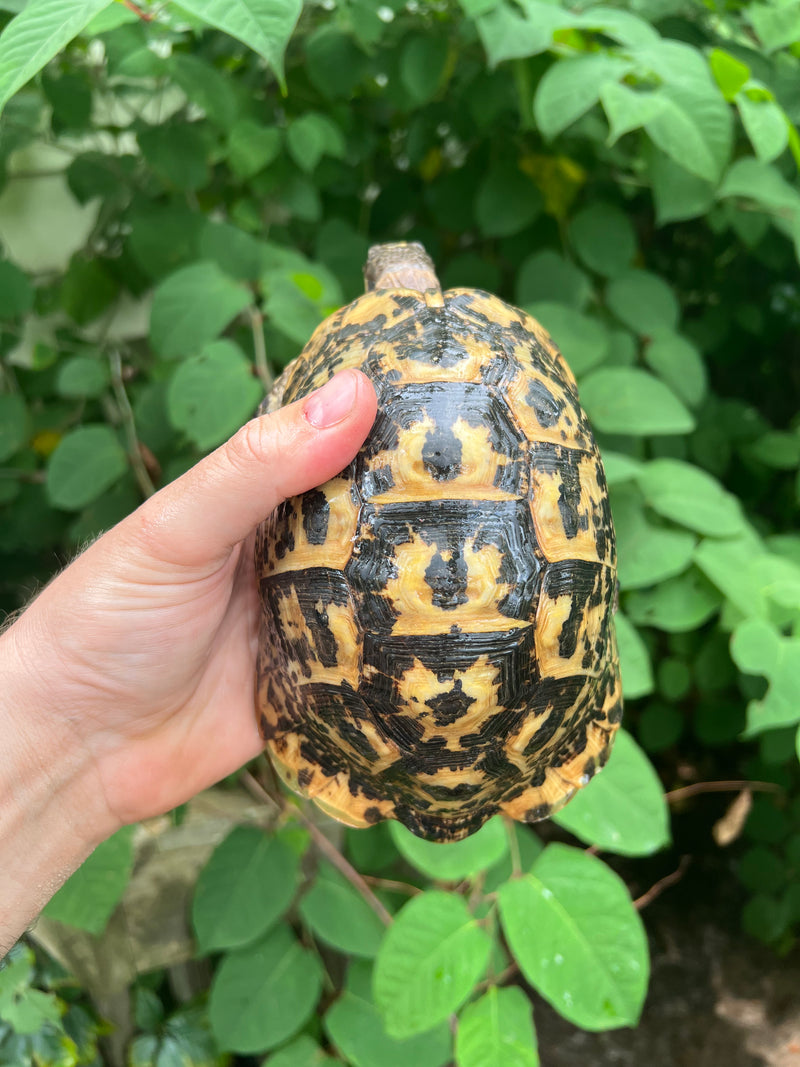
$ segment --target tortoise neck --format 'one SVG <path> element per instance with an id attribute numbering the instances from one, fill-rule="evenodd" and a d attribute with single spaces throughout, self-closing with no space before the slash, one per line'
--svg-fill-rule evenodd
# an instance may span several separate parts
<path id="1" fill-rule="evenodd" d="M 441 286 L 435 272 L 434 264 L 422 245 L 417 242 L 397 242 L 375 245 L 370 248 L 364 271 L 366 290 L 370 291 L 390 288 L 404 288 L 418 291 L 422 293 L 432 289 L 441 292 Z"/>

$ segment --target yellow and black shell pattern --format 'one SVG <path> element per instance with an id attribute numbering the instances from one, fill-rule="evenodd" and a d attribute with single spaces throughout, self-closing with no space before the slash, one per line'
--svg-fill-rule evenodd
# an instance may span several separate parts
<path id="1" fill-rule="evenodd" d="M 373 382 L 379 399 L 377 421 L 354 462 L 326 485 L 282 504 L 258 530 L 256 572 L 263 609 L 256 696 L 261 731 L 274 765 L 286 784 L 347 825 L 362 827 L 394 817 L 420 836 L 439 841 L 463 839 L 498 811 L 530 823 L 556 812 L 606 761 L 623 710 L 613 619 L 616 584 L 615 542 L 602 464 L 570 370 L 547 333 L 531 316 L 480 290 L 453 289 L 442 294 L 433 276 L 431 288 L 376 288 L 323 321 L 273 393 L 270 408 L 301 398 L 344 368 L 360 368 Z"/>

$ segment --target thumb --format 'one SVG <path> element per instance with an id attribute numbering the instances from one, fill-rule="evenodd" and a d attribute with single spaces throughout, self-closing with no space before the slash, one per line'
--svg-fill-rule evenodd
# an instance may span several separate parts
<path id="1" fill-rule="evenodd" d="M 349 370 L 339 373 L 314 393 L 273 413 L 251 419 L 235 435 L 181 477 L 154 495 L 134 513 L 138 521 L 137 535 L 153 558 L 180 566 L 203 566 L 223 560 L 284 498 L 304 492 L 334 477 L 353 459 L 375 420 L 377 401 L 370 381 L 359 371 Z"/>

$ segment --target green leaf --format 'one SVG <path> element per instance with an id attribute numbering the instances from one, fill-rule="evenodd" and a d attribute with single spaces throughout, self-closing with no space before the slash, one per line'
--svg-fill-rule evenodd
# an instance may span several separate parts
<path id="1" fill-rule="evenodd" d="M 619 563 L 618 567 L 619 579 L 623 590 L 645 587 L 665 580 L 686 570 L 692 559 L 696 542 L 695 536 L 687 531 L 668 529 L 650 524 L 645 517 L 640 497 L 626 485 L 615 489 L 611 498 L 617 540 Z"/>
<path id="2" fill-rule="evenodd" d="M 746 93 L 740 93 L 736 101 L 743 124 L 758 159 L 764 163 L 768 163 L 780 156 L 789 144 L 789 124 L 782 108 L 774 100 L 751 100 Z"/>
<path id="3" fill-rule="evenodd" d="M 345 142 L 341 130 L 331 119 L 321 113 L 307 112 L 290 123 L 287 130 L 287 141 L 289 152 L 299 167 L 307 173 L 311 173 L 324 155 L 342 158 L 345 153 Z"/>
<path id="4" fill-rule="evenodd" d="M 218 845 L 198 878 L 192 905 L 192 921 L 201 951 L 207 953 L 245 945 L 262 936 L 287 910 L 294 896 L 298 875 L 298 859 L 283 841 L 249 825 L 236 828 Z"/>
<path id="5" fill-rule="evenodd" d="M 3 259 L 0 263 L 0 320 L 13 318 L 27 314 L 33 305 L 34 295 L 34 289 L 25 273 L 14 264 Z"/>
<path id="6" fill-rule="evenodd" d="M 647 647 L 635 627 L 621 611 L 615 615 L 615 623 L 621 668 L 623 694 L 626 700 L 633 700 L 649 694 L 653 691 L 654 686 L 651 662 Z"/>
<path id="7" fill-rule="evenodd" d="M 565 59 L 552 65 L 546 72 L 539 83 L 534 99 L 534 118 L 544 138 L 551 139 L 579 118 L 600 99 L 601 92 L 606 84 L 619 82 L 634 66 L 631 62 L 620 57 L 602 52 Z"/>
<path id="8" fill-rule="evenodd" d="M 715 191 L 713 184 L 691 173 L 678 163 L 652 145 L 651 150 L 645 154 L 656 208 L 657 225 L 662 226 L 669 222 L 693 218 L 705 214 L 713 204 Z"/>
<path id="9" fill-rule="evenodd" d="M 592 372 L 581 384 L 581 400 L 594 427 L 603 432 L 638 436 L 688 433 L 695 427 L 694 418 L 683 404 L 665 384 L 645 371 L 631 367 L 606 367 Z"/>
<path id="10" fill-rule="evenodd" d="M 479 999 L 464 1009 L 459 1020 L 456 1042 L 456 1062 L 459 1067 L 539 1067 L 539 1059 L 530 1002 L 521 989 L 515 986 L 500 988 L 493 986 Z"/>
<path id="11" fill-rule="evenodd" d="M 225 339 L 209 343 L 199 355 L 187 359 L 178 366 L 170 382 L 167 394 L 167 404 L 170 421 L 175 428 L 184 431 L 200 450 L 205 451 L 223 442 L 254 414 L 263 395 L 262 388 L 253 376 L 251 365 L 236 344 Z"/>
<path id="12" fill-rule="evenodd" d="M 47 471 L 46 490 L 50 502 L 54 507 L 69 510 L 79 510 L 96 499 L 116 482 L 124 474 L 128 467 L 127 457 L 113 430 L 105 425 L 84 425 L 65 434 L 50 458 Z"/>
<path id="13" fill-rule="evenodd" d="M 517 233 L 527 227 L 541 212 L 543 205 L 542 195 L 534 183 L 511 162 L 498 162 L 491 167 L 479 186 L 475 203 L 475 219 L 482 233 L 488 237 L 502 237 Z"/>
<path id="14" fill-rule="evenodd" d="M 704 575 L 693 568 L 685 573 L 661 582 L 654 589 L 631 593 L 626 600 L 626 608 L 631 618 L 636 624 L 651 626 L 672 633 L 688 632 L 699 628 L 721 608 L 721 597 Z"/>
<path id="15" fill-rule="evenodd" d="M 17 394 L 0 394 L 0 462 L 7 460 L 25 444 L 29 433 L 29 422 L 28 411 L 23 397 Z"/>
<path id="16" fill-rule="evenodd" d="M 6 27 L 0 37 L 0 108 L 78 34 L 82 31 L 96 14 L 111 4 L 112 0 L 74 0 L 66 6 L 62 0 L 32 0 Z"/>
<path id="17" fill-rule="evenodd" d="M 34 977 L 34 954 L 27 946 L 17 946 L 0 964 L 0 1018 L 19 1036 L 34 1034 L 48 1023 L 58 1026 L 61 1021 L 62 1005 L 53 993 L 46 993 L 31 987 Z M 15 1061 L 22 1066 L 22 1060 Z"/>
<path id="18" fill-rule="evenodd" d="M 234 123 L 238 109 L 236 94 L 228 78 L 219 70 L 209 62 L 195 55 L 181 52 L 174 52 L 167 61 L 168 69 L 174 81 L 184 92 L 188 98 L 204 112 L 209 119 L 224 130 L 229 130 Z"/>
<path id="19" fill-rule="evenodd" d="M 301 11 L 303 0 L 181 0 L 181 7 L 211 25 L 237 39 L 262 56 L 284 87 L 283 64 L 284 53 Z"/>
<path id="20" fill-rule="evenodd" d="M 579 309 L 587 303 L 591 295 L 591 286 L 586 274 L 562 256 L 551 250 L 542 250 L 527 257 L 520 266 L 516 281 L 515 291 L 517 303 L 525 307 L 534 302 L 555 302 Z"/>
<path id="21" fill-rule="evenodd" d="M 228 953 L 223 959 L 213 978 L 209 1001 L 209 1018 L 219 1050 L 243 1053 L 257 1053 L 274 1048 L 295 1034 L 311 1016 L 318 1001 L 322 986 L 322 967 L 317 957 L 300 945 L 287 925 L 281 923 L 253 945 Z"/>
<path id="22" fill-rule="evenodd" d="M 655 144 L 692 174 L 712 182 L 717 182 L 731 154 L 733 126 L 731 112 L 712 77 L 705 57 L 695 47 L 678 41 L 660 40 L 637 51 L 637 60 L 661 79 L 663 84 L 656 90 L 663 98 L 665 106 L 657 115 L 645 124 L 645 129 Z"/>
<path id="23" fill-rule="evenodd" d="M 631 270 L 613 279 L 606 289 L 606 301 L 612 312 L 636 333 L 649 337 L 659 329 L 674 329 L 679 319 L 680 308 L 673 290 L 657 275 L 641 270 Z"/>
<path id="24" fill-rule="evenodd" d="M 130 251 L 135 262 L 150 278 L 159 279 L 173 271 L 197 258 L 199 237 L 206 223 L 202 215 L 177 204 L 164 205 L 149 203 L 139 209 L 131 212 L 130 221 L 131 231 L 129 239 Z"/>
<path id="25" fill-rule="evenodd" d="M 100 844 L 67 881 L 45 907 L 44 914 L 48 917 L 97 935 L 102 933 L 127 886 L 133 867 L 133 827 L 129 826 L 120 830 L 110 838 Z"/>
<path id="26" fill-rule="evenodd" d="M 172 1015 L 157 1029 L 155 1034 L 145 1034 L 135 1038 L 130 1051 L 129 1067 L 212 1067 L 220 1061 L 209 1030 L 204 1009 L 199 1007 L 190 1007 Z"/>
<path id="27" fill-rule="evenodd" d="M 621 453 L 604 450 L 603 455 L 603 464 L 607 481 L 609 485 L 622 483 L 634 479 L 641 468 L 641 461 L 631 456 Z"/>
<path id="28" fill-rule="evenodd" d="M 717 194 L 720 198 L 734 196 L 754 201 L 768 210 L 796 215 L 800 210 L 800 194 L 795 187 L 784 180 L 777 168 L 761 161 L 747 157 L 738 160 L 731 166 L 721 184 Z"/>
<path id="29" fill-rule="evenodd" d="M 731 639 L 731 655 L 739 670 L 748 674 L 771 676 L 775 672 L 781 657 L 781 636 L 770 623 L 758 618 L 750 618 L 742 621 L 737 627 Z"/>
<path id="30" fill-rule="evenodd" d="M 325 1015 L 325 1027 L 334 1044 L 354 1067 L 441 1067 L 451 1061 L 451 1040 L 447 1022 L 425 1032 L 403 1039 L 390 1036 L 372 999 L 372 971 L 368 964 L 355 962 L 349 966 L 345 990 Z"/>
<path id="31" fill-rule="evenodd" d="M 95 397 L 101 396 L 108 386 L 110 377 L 108 364 L 100 358 L 87 355 L 77 355 L 65 361 L 59 367 L 56 385 L 59 395 L 70 398 Z"/>
<path id="32" fill-rule="evenodd" d="M 694 465 L 679 460 L 657 459 L 642 466 L 637 479 L 648 505 L 659 514 L 685 527 L 707 535 L 725 537 L 742 533 L 746 525 L 738 499 L 726 491 L 714 477 Z"/>
<path id="33" fill-rule="evenodd" d="M 228 158 L 231 168 L 236 176 L 244 181 L 248 180 L 268 166 L 280 156 L 282 145 L 282 135 L 279 128 L 266 126 L 250 118 L 242 118 L 235 123 L 230 131 L 228 142 Z"/>
<path id="34" fill-rule="evenodd" d="M 162 281 L 156 289 L 151 310 L 150 339 L 155 350 L 165 359 L 174 359 L 194 354 L 210 341 L 214 340 L 236 315 L 248 305 L 250 297 L 246 289 L 224 275 L 215 262 L 201 261 L 182 268 Z"/>
<path id="35" fill-rule="evenodd" d="M 726 101 L 732 102 L 741 88 L 746 84 L 750 77 L 750 69 L 747 65 L 721 49 L 715 48 L 709 54 L 709 62 L 712 73 Z"/>
<path id="36" fill-rule="evenodd" d="M 540 54 L 549 48 L 556 30 L 573 24 L 577 18 L 568 12 L 547 3 L 534 0 L 525 0 L 524 6 L 525 16 L 521 15 L 517 7 L 505 2 L 495 3 L 492 10 L 480 14 L 476 23 L 479 35 L 487 54 L 490 68 L 494 68 L 503 60 L 524 58 Z"/>
<path id="37" fill-rule="evenodd" d="M 800 466 L 800 434 L 783 431 L 768 431 L 743 449 L 748 458 L 754 459 L 768 467 L 781 470 L 792 470 Z"/>
<path id="38" fill-rule="evenodd" d="M 706 395 L 707 387 L 707 376 L 704 362 L 698 350 L 690 341 L 678 334 L 670 331 L 659 331 L 647 345 L 645 349 L 645 360 L 654 372 L 690 407 L 698 407 Z"/>
<path id="39" fill-rule="evenodd" d="M 303 896 L 299 907 L 300 915 L 316 936 L 340 951 L 349 955 L 372 958 L 376 955 L 384 933 L 384 925 L 373 910 L 347 880 L 329 864 L 321 863 L 313 887 Z"/>
<path id="40" fill-rule="evenodd" d="M 780 4 L 751 4 L 743 11 L 768 53 L 792 44 L 800 40 L 800 4 L 795 0 Z"/>
<path id="41" fill-rule="evenodd" d="M 61 306 L 74 323 L 83 326 L 95 321 L 100 315 L 107 311 L 119 293 L 119 284 L 110 275 L 101 262 L 95 259 L 86 260 L 79 254 L 73 258 L 62 280 L 60 298 Z"/>
<path id="42" fill-rule="evenodd" d="M 416 105 L 426 104 L 437 94 L 446 71 L 448 56 L 448 46 L 446 38 L 427 34 L 410 37 L 403 47 L 400 59 L 400 78 L 403 85 Z"/>
<path id="43" fill-rule="evenodd" d="M 628 271 L 637 250 L 636 234 L 628 215 L 614 205 L 598 202 L 576 214 L 570 226 L 570 239 L 577 255 L 590 269 L 605 277 L 613 277 Z"/>
<path id="44" fill-rule="evenodd" d="M 387 1031 L 391 1036 L 401 1038 L 419 1034 L 445 1020 L 465 1002 L 486 967 L 491 946 L 488 936 L 478 925 L 460 896 L 432 890 L 415 897 L 404 906 L 387 932 L 377 959 L 374 978 L 375 1001 L 382 1013 Z"/>
<path id="45" fill-rule="evenodd" d="M 223 222 L 213 222 L 209 220 L 201 232 L 199 242 L 199 253 L 202 258 L 215 261 L 223 272 L 238 280 L 257 280 L 264 268 L 264 247 L 257 239 L 232 224 Z"/>
<path id="46" fill-rule="evenodd" d="M 649 760 L 630 735 L 623 728 L 617 734 L 608 764 L 552 819 L 585 843 L 616 854 L 631 856 L 650 855 L 670 843 L 669 812 L 660 780 Z"/>
<path id="47" fill-rule="evenodd" d="M 742 621 L 737 627 L 731 640 L 731 655 L 738 668 L 745 673 L 765 675 L 770 683 L 766 696 L 761 700 L 750 701 L 747 711 L 747 725 L 745 736 L 751 737 L 768 730 L 794 725 L 800 721 L 800 638 L 784 638 L 769 624 L 762 619 L 750 618 Z"/>
<path id="48" fill-rule="evenodd" d="M 201 132 L 191 124 L 170 122 L 163 125 L 153 126 L 138 133 L 137 139 L 143 155 L 154 171 L 166 183 L 180 190 L 193 191 L 200 189 L 208 183 L 210 175 L 207 160 L 207 143 Z"/>
<path id="49" fill-rule="evenodd" d="M 694 552 L 694 561 L 713 584 L 745 615 L 764 615 L 766 611 L 766 598 L 761 585 L 754 572 L 753 562 L 761 550 L 751 536 L 727 540 L 705 539 Z"/>
<path id="50" fill-rule="evenodd" d="M 580 850 L 557 844 L 550 844 L 525 877 L 506 883 L 499 891 L 500 914 L 507 941 L 526 979 L 567 1019 L 586 1030 L 603 1030 L 637 1023 L 646 991 L 649 967 L 647 947 L 643 926 L 622 880 L 599 859 Z"/>
<path id="51" fill-rule="evenodd" d="M 527 305 L 527 310 L 541 323 L 552 337 L 575 375 L 580 376 L 607 358 L 611 344 L 611 337 L 607 329 L 600 321 L 583 314 L 564 304 L 548 302 L 536 303 Z"/>
<path id="52" fill-rule="evenodd" d="M 664 99 L 656 90 L 642 91 L 614 82 L 609 82 L 602 86 L 600 93 L 600 99 L 610 126 L 608 142 L 612 146 L 622 135 L 644 126 L 660 114 L 667 107 Z"/>
<path id="53" fill-rule="evenodd" d="M 638 15 L 628 11 L 612 8 L 601 4 L 587 9 L 576 24 L 588 28 L 596 32 L 601 32 L 623 44 L 633 47 L 657 43 L 660 39 L 658 33 L 651 25 Z"/>
<path id="54" fill-rule="evenodd" d="M 507 839 L 501 818 L 495 817 L 483 825 L 479 831 L 460 841 L 447 843 L 431 842 L 415 836 L 401 824 L 394 821 L 390 823 L 390 832 L 397 849 L 405 859 L 423 873 L 437 881 L 457 881 L 474 875 L 498 862 L 507 851 Z"/>
<path id="55" fill-rule="evenodd" d="M 310 1036 L 302 1035 L 268 1057 L 264 1063 L 264 1067 L 336 1067 L 340 1065 L 340 1061 L 328 1056 Z"/>

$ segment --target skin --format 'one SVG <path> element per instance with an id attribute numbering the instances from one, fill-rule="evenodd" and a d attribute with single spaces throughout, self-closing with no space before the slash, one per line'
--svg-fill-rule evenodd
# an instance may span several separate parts
<path id="1" fill-rule="evenodd" d="M 333 477 L 353 458 L 373 423 L 377 402 L 370 382 L 359 372 L 350 369 L 313 394 L 268 416 L 253 419 L 227 442 L 96 541 L 48 585 L 0 639 L 0 957 L 8 950 L 53 894 L 96 845 L 124 825 L 168 811 L 241 766 L 262 749 L 253 711 L 259 608 L 253 565 L 253 530 L 276 505 Z"/>

